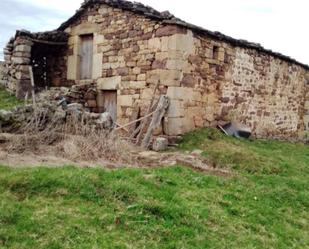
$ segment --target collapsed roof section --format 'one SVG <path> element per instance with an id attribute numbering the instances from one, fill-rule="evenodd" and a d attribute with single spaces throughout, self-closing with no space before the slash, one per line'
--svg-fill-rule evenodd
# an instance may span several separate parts
<path id="1" fill-rule="evenodd" d="M 262 53 L 268 54 L 277 58 L 299 65 L 309 70 L 309 66 L 298 61 L 292 58 L 273 51 L 265 48 L 259 44 L 240 39 L 236 39 L 232 37 L 223 34 L 219 32 L 214 32 L 192 24 L 186 22 L 176 17 L 167 11 L 163 12 L 159 12 L 151 7 L 145 5 L 137 2 L 132 2 L 124 0 L 85 0 L 82 4 L 80 9 L 68 20 L 61 25 L 58 29 L 59 31 L 63 31 L 72 24 L 90 7 L 96 4 L 105 4 L 110 6 L 116 8 L 133 12 L 147 17 L 154 20 L 159 21 L 164 24 L 177 25 L 191 30 L 199 34 L 204 35 L 213 39 L 220 41 L 226 42 L 232 45 L 243 48 L 254 49 Z"/>
<path id="2" fill-rule="evenodd" d="M 32 42 L 51 44 L 49 45 L 66 45 L 67 43 L 68 38 L 68 34 L 60 30 L 49 31 L 45 32 L 40 32 L 34 33 L 24 30 L 17 30 L 16 33 L 15 38 L 20 36 L 29 38 L 29 40 L 34 41 Z"/>

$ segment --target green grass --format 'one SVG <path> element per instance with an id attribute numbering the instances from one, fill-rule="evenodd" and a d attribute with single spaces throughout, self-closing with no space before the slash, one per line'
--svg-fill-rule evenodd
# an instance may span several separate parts
<path id="1" fill-rule="evenodd" d="M 0 109 L 6 109 L 4 110 L 10 109 L 16 106 L 22 105 L 23 103 L 23 101 L 18 100 L 15 96 L 6 91 L 3 87 L 0 87 Z"/>
<path id="2" fill-rule="evenodd" d="M 309 248 L 309 146 L 273 141 L 260 141 L 238 140 L 226 137 L 213 130 L 205 129 L 187 135 L 180 147 L 184 150 L 202 149 L 206 155 L 215 163 L 230 169 L 233 173 L 231 177 L 211 176 L 182 167 L 173 167 L 150 169 L 122 169 L 111 171 L 96 169 L 79 169 L 71 167 L 51 169 L 47 168 L 25 169 L 12 169 L 0 166 L 0 248 L 161 248 L 221 248 L 301 248 Z"/>

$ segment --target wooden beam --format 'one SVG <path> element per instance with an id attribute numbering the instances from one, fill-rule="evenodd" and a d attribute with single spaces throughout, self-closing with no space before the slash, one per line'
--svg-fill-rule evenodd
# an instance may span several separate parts
<path id="1" fill-rule="evenodd" d="M 30 40 L 34 42 L 44 44 L 51 45 L 55 45 L 60 46 L 67 45 L 67 42 L 56 42 L 43 40 L 33 39 L 31 38 Z"/>

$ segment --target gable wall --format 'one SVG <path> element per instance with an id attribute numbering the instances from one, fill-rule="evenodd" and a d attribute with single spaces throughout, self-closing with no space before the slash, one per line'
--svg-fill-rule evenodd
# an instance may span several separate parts
<path id="1" fill-rule="evenodd" d="M 180 87 L 180 82 L 183 77 L 183 71 L 188 63 L 188 57 L 194 48 L 192 32 L 173 26 L 164 26 L 155 21 L 133 13 L 116 9 L 104 5 L 102 6 L 96 6 L 88 10 L 80 19 L 80 20 L 66 30 L 71 36 L 69 39 L 68 66 L 67 79 L 74 80 L 78 84 L 82 84 L 96 82 L 98 90 L 112 90 L 116 89 L 118 94 L 118 118 L 117 122 L 121 124 L 128 123 L 134 111 L 140 107 L 140 117 L 145 115 L 153 95 L 154 88 L 158 84 L 157 98 L 160 94 L 167 94 L 173 98 L 173 87 Z M 80 35 L 93 33 L 94 37 L 94 41 L 93 80 L 78 81 L 78 72 Z M 176 134 L 166 125 L 161 129 L 165 129 L 167 134 Z M 93 101 L 88 103 L 93 108 Z M 176 133 L 183 133 L 183 129 Z M 165 123 L 169 123 L 168 118 Z"/>

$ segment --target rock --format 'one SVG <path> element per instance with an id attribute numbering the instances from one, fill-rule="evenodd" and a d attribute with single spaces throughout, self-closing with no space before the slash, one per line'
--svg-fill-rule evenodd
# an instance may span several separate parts
<path id="1" fill-rule="evenodd" d="M 53 119 L 59 121 L 57 122 L 61 121 L 64 121 L 66 117 L 66 111 L 64 111 L 62 107 L 58 107 L 54 114 Z"/>
<path id="2" fill-rule="evenodd" d="M 83 108 L 82 104 L 76 103 L 71 103 L 73 104 L 69 104 L 67 107 L 67 110 L 70 111 L 78 111 L 82 112 Z"/>
<path id="3" fill-rule="evenodd" d="M 102 128 L 107 129 L 112 129 L 114 125 L 113 119 L 112 118 L 110 114 L 111 113 L 106 112 L 104 113 L 102 113 L 99 118 L 96 122 L 97 124 L 101 125 Z"/>
<path id="4" fill-rule="evenodd" d="M 0 160 L 4 160 L 7 159 L 8 155 L 8 153 L 3 151 L 0 151 Z"/>
<path id="5" fill-rule="evenodd" d="M 138 159 L 141 160 L 147 164 L 147 162 L 150 166 L 154 161 L 158 161 L 159 157 L 159 153 L 152 151 L 143 151 L 138 154 Z"/>
<path id="6" fill-rule="evenodd" d="M 158 152 L 161 151 L 165 151 L 167 149 L 168 145 L 168 140 L 167 138 L 159 137 L 154 139 L 152 150 L 153 148 L 153 150 Z"/>
<path id="7" fill-rule="evenodd" d="M 3 122 L 7 122 L 11 119 L 12 115 L 12 112 L 3 110 L 0 110 L 0 120 L 1 124 Z"/>
<path id="8" fill-rule="evenodd" d="M 66 110 L 67 114 L 69 114 L 74 117 L 78 119 L 81 118 L 83 111 L 84 113 L 84 109 L 82 105 L 83 104 L 73 103 L 68 105 Z"/>
<path id="9" fill-rule="evenodd" d="M 196 156 L 198 156 L 202 155 L 203 151 L 201 150 L 195 150 L 191 152 L 191 155 Z"/>

